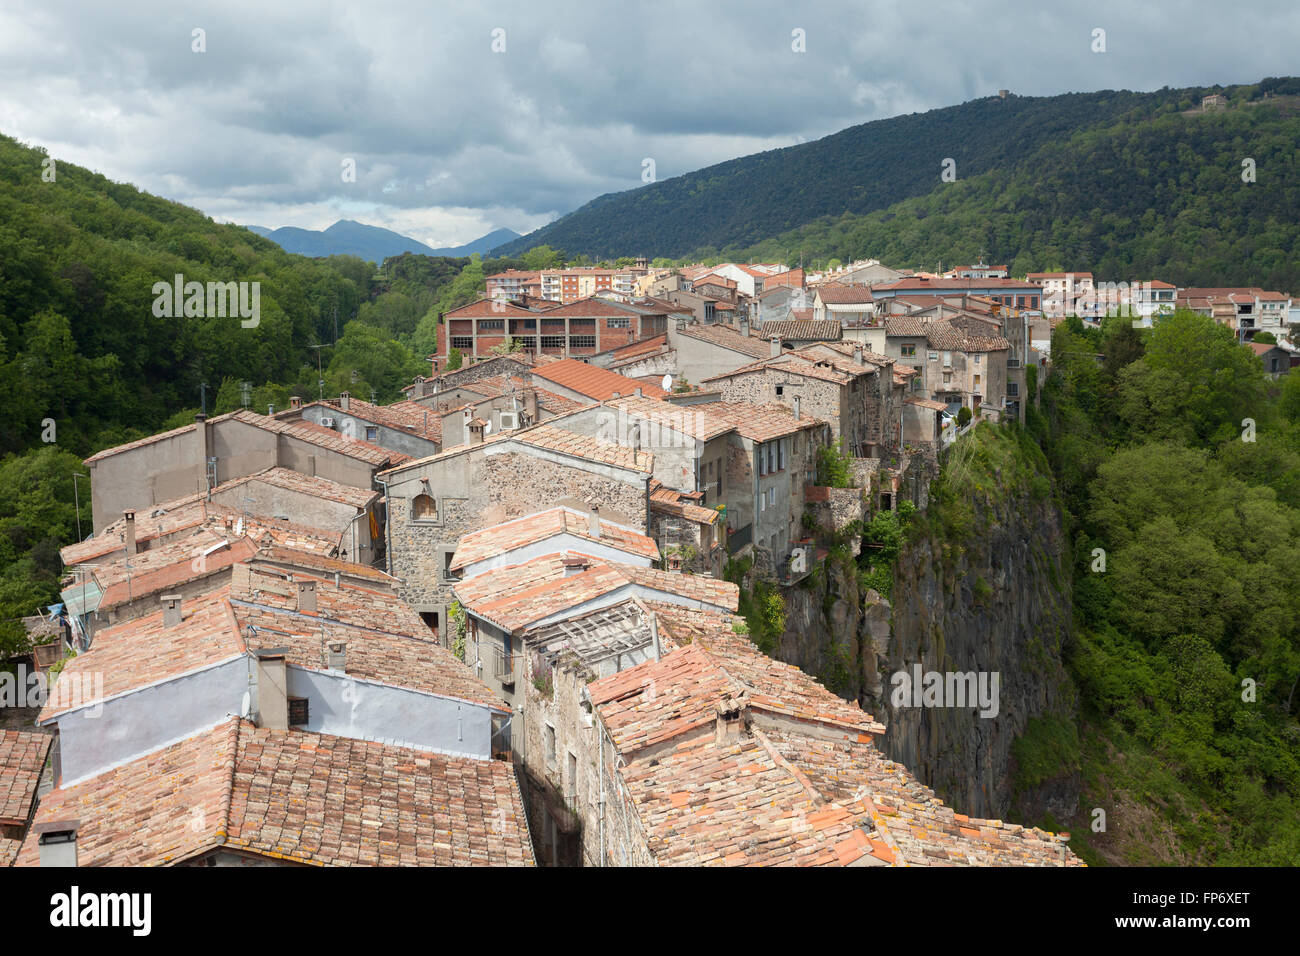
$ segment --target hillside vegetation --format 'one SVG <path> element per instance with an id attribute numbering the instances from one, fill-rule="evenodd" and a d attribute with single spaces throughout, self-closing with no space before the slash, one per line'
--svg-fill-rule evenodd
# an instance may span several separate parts
<path id="1" fill-rule="evenodd" d="M 1181 312 L 1148 332 L 1135 330 L 1126 319 L 1107 320 L 1102 330 L 1086 330 L 1075 320 L 1058 327 L 1051 342 L 1056 369 L 1044 384 L 1041 411 L 1031 407 L 1027 428 L 1046 449 L 1073 526 L 1076 636 L 1067 662 L 1079 692 L 1079 724 L 1040 720 L 1016 746 L 1024 787 L 1058 776 L 1081 775 L 1083 795 L 1077 819 L 1040 821 L 1071 830 L 1076 848 L 1093 862 L 1152 864 L 1300 865 L 1300 446 L 1300 374 L 1269 382 L 1257 357 L 1209 318 Z"/>
<path id="2" fill-rule="evenodd" d="M 596 256 L 641 254 L 710 261 L 725 259 L 816 263 L 872 256 L 892 265 L 926 268 L 973 260 L 981 253 L 1018 271 L 1079 267 L 1105 278 L 1160 278 L 1174 283 L 1213 285 L 1257 283 L 1286 290 L 1300 285 L 1300 267 L 1288 255 L 1300 239 L 1300 118 L 1296 111 L 1300 80 L 1287 78 L 1222 90 L 1230 101 L 1227 110 L 1201 113 L 1200 97 L 1216 89 L 1163 90 L 1151 93 L 1104 92 L 1046 97 L 985 98 L 955 107 L 862 124 L 815 142 L 745 157 L 628 192 L 604 196 L 501 250 L 510 253 L 540 243 Z M 940 181 L 943 159 L 956 161 L 956 182 Z M 1255 182 L 1242 182 L 1244 159 L 1255 162 Z"/>

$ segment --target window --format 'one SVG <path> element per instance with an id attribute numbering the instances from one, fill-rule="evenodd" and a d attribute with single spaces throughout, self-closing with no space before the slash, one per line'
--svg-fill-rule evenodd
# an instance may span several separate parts
<path id="1" fill-rule="evenodd" d="M 438 511 L 435 499 L 427 494 L 419 494 L 412 501 L 412 519 L 419 521 L 438 521 Z"/>
<path id="2" fill-rule="evenodd" d="M 444 552 L 443 557 L 443 578 L 449 580 L 454 580 L 456 576 L 452 573 L 451 567 L 454 557 L 454 550 L 449 550 Z"/>
<path id="3" fill-rule="evenodd" d="M 478 321 L 478 329 L 480 332 L 495 331 L 504 331 L 504 321 L 499 319 L 483 319 Z"/>
<path id="4" fill-rule="evenodd" d="M 952 380 L 952 372 L 943 372 L 943 384 L 950 384 Z"/>
<path id="5" fill-rule="evenodd" d="M 939 355 L 937 351 L 928 351 L 928 360 L 932 362 L 938 361 Z"/>
<path id="6" fill-rule="evenodd" d="M 943 366 L 951 366 L 952 362 L 952 355 L 951 351 L 943 351 Z"/>
<path id="7" fill-rule="evenodd" d="M 780 440 L 777 445 L 778 459 L 778 470 L 784 470 L 786 467 L 786 440 Z"/>
<path id="8" fill-rule="evenodd" d="M 451 339 L 451 346 L 458 349 L 472 349 L 474 345 L 474 339 L 470 336 L 453 336 Z"/>
<path id="9" fill-rule="evenodd" d="M 623 318 L 609 318 L 607 321 L 607 328 L 614 329 L 631 329 L 631 317 L 625 317 Z"/>
<path id="10" fill-rule="evenodd" d="M 973 361 L 976 366 L 981 365 L 982 355 L 983 354 L 977 353 L 973 355 Z"/>
<path id="11" fill-rule="evenodd" d="M 572 335 L 570 338 L 570 344 L 572 348 L 596 348 L 596 337 L 593 335 Z"/>
<path id="12" fill-rule="evenodd" d="M 902 355 L 904 357 L 914 357 L 916 353 L 916 345 L 903 345 L 901 349 Z"/>
<path id="13" fill-rule="evenodd" d="M 565 336 L 561 335 L 541 335 L 541 346 L 543 349 L 550 348 L 564 348 L 565 344 Z"/>
<path id="14" fill-rule="evenodd" d="M 378 428 L 375 426 L 366 426 L 365 433 L 365 440 L 369 442 L 375 442 L 378 437 Z"/>
<path id="15" fill-rule="evenodd" d="M 775 393 L 778 397 L 783 396 L 783 386 L 778 384 L 775 388 Z"/>
<path id="16" fill-rule="evenodd" d="M 1014 398 L 1018 397 L 1018 383 L 1014 382 L 1009 382 L 1007 385 L 1007 393 L 1008 397 Z"/>
<path id="17" fill-rule="evenodd" d="M 544 727 L 545 758 L 548 769 L 553 769 L 556 761 L 556 734 L 554 726 L 548 723 Z"/>

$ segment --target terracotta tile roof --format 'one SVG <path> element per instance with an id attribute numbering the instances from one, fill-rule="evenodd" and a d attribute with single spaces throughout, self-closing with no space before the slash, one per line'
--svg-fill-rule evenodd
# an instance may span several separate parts
<path id="1" fill-rule="evenodd" d="M 442 422 L 440 413 L 429 405 L 408 399 L 385 406 L 390 411 L 404 417 L 413 418 L 418 418 L 423 436 L 440 444 L 442 440 Z M 427 425 L 423 424 L 427 415 Z"/>
<path id="2" fill-rule="evenodd" d="M 704 379 L 704 383 L 715 382 L 742 375 L 773 370 L 829 382 L 839 385 L 846 385 L 852 380 L 851 376 L 835 369 L 829 362 L 822 364 L 791 352 L 787 352 L 780 356 L 736 369 L 730 372 Z M 857 369 L 856 372 L 864 372 L 866 369 Z"/>
<path id="3" fill-rule="evenodd" d="M 408 401 L 382 407 L 350 396 L 346 414 L 399 432 L 411 434 L 424 439 L 437 442 L 441 442 L 441 423 L 436 413 L 431 413 L 428 408 Z M 302 407 L 320 406 L 335 411 L 343 412 L 341 399 L 327 399 L 323 402 L 314 402 Z"/>
<path id="4" fill-rule="evenodd" d="M 642 384 L 611 371 L 574 359 L 566 359 L 544 365 L 533 372 L 534 379 L 549 381 L 584 395 L 596 401 L 611 399 L 615 394 L 630 395 L 640 386 L 644 394 L 653 397 L 661 397 L 667 393 L 656 386 Z"/>
<path id="5" fill-rule="evenodd" d="M 593 534 L 588 516 L 566 507 L 557 507 L 528 516 L 511 520 L 472 532 L 460 538 L 450 569 L 454 571 L 487 559 L 564 534 L 568 534 L 651 560 L 659 560 L 659 550 L 653 539 L 608 520 L 601 520 L 598 534 Z"/>
<path id="6" fill-rule="evenodd" d="M 856 706 L 838 698 L 798 669 L 767 658 L 745 637 L 733 634 L 724 615 L 681 620 L 686 614 L 654 605 L 662 636 L 671 638 L 681 649 L 587 685 L 591 700 L 622 761 L 618 768 L 652 854 L 660 865 L 1079 865 L 1054 835 L 992 821 L 972 820 L 948 809 L 902 767 L 885 759 L 870 740 L 884 729 Z M 724 700 L 749 712 L 750 722 L 731 739 L 714 732 Z"/>
<path id="7" fill-rule="evenodd" d="M 131 564 L 148 559 L 167 559 L 165 564 L 143 570 L 137 569 L 126 575 L 125 559 L 108 568 L 98 568 L 94 575 L 104 589 L 99 605 L 99 610 L 105 610 L 152 595 L 172 590 L 186 583 L 215 574 L 251 557 L 257 550 L 257 544 L 245 537 L 227 543 L 223 537 L 215 543 L 203 546 L 209 535 L 201 535 L 192 540 L 165 547 L 158 552 L 145 552 L 134 557 Z"/>
<path id="8" fill-rule="evenodd" d="M 913 276 L 875 285 L 873 289 L 877 292 L 884 291 L 900 291 L 925 292 L 929 290 L 999 289 L 1012 291 L 1019 290 L 1036 294 L 1041 293 L 1041 287 L 1031 282 L 1006 278 L 953 278 Z"/>
<path id="9" fill-rule="evenodd" d="M 589 601 L 627 591 L 655 599 L 671 601 L 673 596 L 731 610 L 737 607 L 738 590 L 734 584 L 702 576 L 669 572 L 604 561 L 574 552 L 559 552 L 514 565 L 488 571 L 457 583 L 454 588 L 457 598 L 467 611 L 513 634 Z M 580 570 L 566 569 L 566 559 L 583 558 L 586 566 Z"/>
<path id="10" fill-rule="evenodd" d="M 921 319 L 910 316 L 900 316 L 896 315 L 887 317 L 884 322 L 887 337 L 926 337 L 929 323 Z"/>
<path id="11" fill-rule="evenodd" d="M 652 398 L 631 396 L 610 401 L 604 404 L 626 411 L 628 417 L 643 420 L 663 428 L 667 428 L 701 441 L 707 441 L 733 430 L 734 425 L 729 421 L 710 415 L 703 404 L 678 405 Z"/>
<path id="12" fill-rule="evenodd" d="M 826 424 L 823 420 L 806 416 L 796 418 L 791 410 L 783 405 L 775 403 L 762 404 L 741 402 L 725 402 L 719 401 L 690 406 L 704 411 L 733 425 L 740 435 L 752 441 L 762 442 L 797 433 L 802 430 L 816 428 Z"/>
<path id="13" fill-rule="evenodd" d="M 752 335 L 743 335 L 737 330 L 725 325 L 716 324 L 712 325 L 688 325 L 679 330 L 678 334 L 709 343 L 754 358 L 764 358 L 770 355 L 770 346 L 768 342 Z"/>
<path id="14" fill-rule="evenodd" d="M 268 730 L 234 717 L 207 731 L 69 787 L 54 790 L 43 799 L 37 821 L 78 819 L 77 849 L 80 866 L 166 865 L 182 862 L 216 849 L 242 851 L 284 862 L 320 865 L 532 865 L 534 861 L 521 796 L 512 766 L 507 762 L 450 757 L 391 745 L 299 731 Z M 35 835 L 24 842 L 19 865 L 40 865 Z"/>
<path id="15" fill-rule="evenodd" d="M 825 283 L 817 287 L 817 294 L 823 303 L 838 305 L 863 305 L 872 303 L 874 299 L 871 287 L 864 285 L 854 285 L 834 283 Z"/>
<path id="16" fill-rule="evenodd" d="M 624 447 L 592 437 L 571 433 L 550 422 L 507 434 L 502 438 L 510 438 L 524 444 L 559 452 L 592 461 L 615 465 L 649 474 L 653 472 L 653 457 L 651 453 Z"/>
<path id="17" fill-rule="evenodd" d="M 735 281 L 719 275 L 715 273 L 710 273 L 694 280 L 692 284 L 694 286 L 709 284 L 715 285 L 725 289 L 733 290 L 737 288 L 737 284 Z"/>
<path id="18" fill-rule="evenodd" d="M 667 338 L 666 334 L 660 335 L 611 350 L 614 359 L 619 361 L 659 351 L 667 347 Z"/>
<path id="19" fill-rule="evenodd" d="M 995 351 L 1010 349 L 1006 339 L 996 335 L 988 335 L 962 328 L 957 320 L 934 320 L 927 324 L 926 335 L 930 346 L 936 349 L 951 351 L 976 352 Z"/>
<path id="20" fill-rule="evenodd" d="M 318 476 L 311 476 L 283 467 L 276 467 L 267 470 L 224 482 L 212 490 L 215 495 L 242 485 L 254 482 L 261 482 L 281 489 L 298 492 L 313 497 L 349 505 L 359 509 L 367 508 L 376 501 L 380 494 L 377 490 L 346 485 Z"/>
<path id="21" fill-rule="evenodd" d="M 720 517 L 716 510 L 698 505 L 677 490 L 664 486 L 653 478 L 650 487 L 650 498 L 649 503 L 651 511 L 657 511 L 683 518 L 697 524 L 714 525 Z"/>
<path id="22" fill-rule="evenodd" d="M 99 688 L 102 674 L 102 693 L 76 701 L 53 696 L 40 713 L 39 722 L 43 724 L 67 711 L 204 668 L 244 653 L 245 647 L 227 597 L 228 587 L 201 597 L 183 602 L 181 626 L 169 627 L 163 625 L 163 611 L 101 630 L 97 634 L 90 650 L 68 660 L 63 669 L 61 680 L 72 674 L 78 681 L 83 675 L 94 680 L 81 681 L 82 686 Z"/>
<path id="23" fill-rule="evenodd" d="M 653 454 L 567 431 L 559 427 L 561 416 L 520 430 L 488 435 L 481 443 L 462 445 L 425 458 L 407 462 L 398 467 L 380 473 L 381 476 L 418 468 L 456 456 L 478 452 L 488 446 L 497 447 L 511 443 L 545 449 L 587 460 L 648 474 L 652 473 L 654 460 Z"/>
<path id="24" fill-rule="evenodd" d="M 497 317 L 516 316 L 535 317 L 538 313 L 533 310 L 521 308 L 506 301 L 489 299 L 484 298 L 449 311 L 443 314 L 444 320 L 465 318 L 484 317 L 493 318 Z"/>
<path id="25" fill-rule="evenodd" d="M 216 526 L 227 518 L 237 523 L 243 516 L 242 509 L 209 502 L 205 493 L 201 492 L 146 508 L 136 509 L 136 539 L 138 548 L 145 548 L 152 542 L 174 538 L 183 532 L 206 525 Z M 368 507 L 378 496 L 379 492 L 341 484 L 319 477 L 310 477 L 285 468 L 278 467 L 224 482 L 214 488 L 212 493 L 219 496 L 252 482 L 260 481 L 282 489 L 361 508 Z M 71 567 L 122 550 L 125 542 L 125 519 L 120 517 L 91 538 L 64 547 L 60 553 L 65 565 Z M 276 538 L 285 537 L 295 530 L 302 536 L 336 542 L 342 530 L 316 529 L 250 516 L 250 526 L 260 532 L 264 524 L 277 529 Z"/>
<path id="26" fill-rule="evenodd" d="M 947 407 L 944 403 L 928 399 L 920 398 L 906 398 L 904 403 L 920 406 L 939 411 L 944 411 Z"/>
<path id="27" fill-rule="evenodd" d="M 0 825 L 26 826 L 30 816 L 40 778 L 54 739 L 52 734 L 14 730 L 0 730 Z M 4 848 L 0 846 L 0 866 L 8 865 L 12 859 L 5 856 Z"/>
<path id="28" fill-rule="evenodd" d="M 303 422 L 285 422 L 247 410 L 243 409 L 207 420 L 209 425 L 230 420 L 236 420 L 273 432 L 290 436 L 371 464 L 399 463 L 409 457 L 366 442 L 347 438 L 336 432 Z M 84 460 L 88 464 L 159 441 L 191 432 L 195 429 L 195 423 L 101 451 Z"/>
<path id="29" fill-rule="evenodd" d="M 265 561 L 289 564 L 327 576 L 339 573 L 357 580 L 368 580 L 384 586 L 397 586 L 398 580 L 378 568 L 315 552 L 285 547 L 277 544 L 261 546 L 254 557 L 253 562 Z"/>
<path id="30" fill-rule="evenodd" d="M 374 590 L 297 571 L 291 573 L 272 568 L 238 564 L 229 583 L 199 598 L 183 600 L 181 624 L 166 628 L 161 611 L 99 631 L 90 650 L 68 661 L 63 673 L 103 675 L 100 695 L 78 700 L 51 699 L 38 718 L 43 724 L 68 710 L 200 670 L 262 647 L 288 647 L 288 663 L 305 669 L 328 670 L 324 649 L 329 641 L 347 641 L 349 676 L 477 703 L 508 713 L 508 708 L 472 671 L 436 642 L 434 635 L 409 606 L 390 590 Z M 300 581 L 316 581 L 316 611 L 298 611 L 296 583 Z"/>
<path id="31" fill-rule="evenodd" d="M 817 320 L 800 318 L 785 320 L 764 320 L 761 331 L 764 336 L 779 336 L 784 340 L 823 340 L 832 341 L 841 339 L 843 335 L 843 325 L 837 320 Z"/>

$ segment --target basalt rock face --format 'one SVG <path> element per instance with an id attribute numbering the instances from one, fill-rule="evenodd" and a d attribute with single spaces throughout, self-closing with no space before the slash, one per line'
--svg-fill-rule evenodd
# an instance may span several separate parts
<path id="1" fill-rule="evenodd" d="M 960 811 L 974 816 L 1027 818 L 1048 810 L 1062 818 L 1072 815 L 1078 799 L 1077 779 L 1048 780 L 1033 792 L 1014 794 L 1012 742 L 1025 731 L 1030 718 L 1053 714 L 1073 718 L 1076 702 L 1073 688 L 1061 660 L 1071 621 L 1070 578 L 1060 515 L 1050 498 L 1035 499 L 1026 492 L 975 506 L 971 533 L 961 543 L 926 536 L 905 547 L 898 561 L 891 602 L 860 586 L 853 562 L 828 562 L 810 587 L 786 589 L 786 631 L 778 645 L 777 656 L 816 675 L 834 691 L 855 700 L 888 727 L 880 746 Z M 981 716 L 980 700 L 941 700 L 942 706 L 917 706 L 913 695 L 898 692 L 895 674 L 913 675 L 919 663 L 922 672 L 970 673 L 989 690 L 997 674 L 996 715 Z"/>

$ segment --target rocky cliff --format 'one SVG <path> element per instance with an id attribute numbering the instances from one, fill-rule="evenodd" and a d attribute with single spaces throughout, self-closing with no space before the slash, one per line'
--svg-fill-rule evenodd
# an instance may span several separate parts
<path id="1" fill-rule="evenodd" d="M 952 804 L 970 815 L 1036 817 L 1046 810 L 1061 818 L 1070 817 L 1077 802 L 1077 780 L 1050 780 L 1019 794 L 1014 793 L 1012 741 L 1024 734 L 1032 717 L 1073 716 L 1076 697 L 1061 660 L 1071 621 L 1067 546 L 1059 512 L 1051 496 L 1047 467 L 1036 447 L 1025 448 L 1023 440 L 990 430 L 972 442 L 963 459 L 947 464 L 928 511 L 917 515 L 896 564 L 890 601 L 865 585 L 861 559 L 834 557 L 805 586 L 786 589 L 786 629 L 776 655 L 815 674 L 836 692 L 856 699 L 888 727 L 882 746 Z M 956 677 L 967 674 L 997 695 L 980 701 L 904 691 L 895 675 L 918 672 L 942 674 L 946 690 L 979 688 Z"/>

